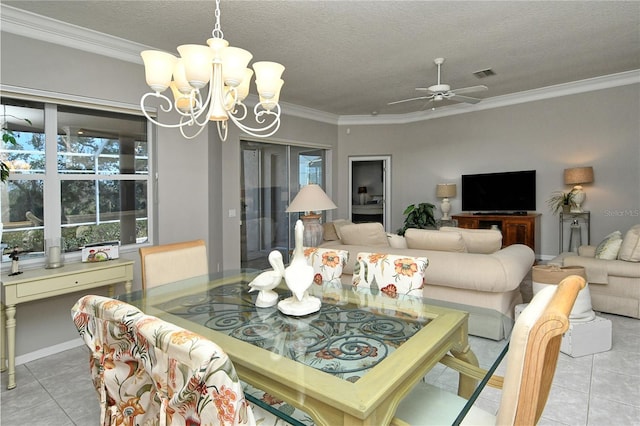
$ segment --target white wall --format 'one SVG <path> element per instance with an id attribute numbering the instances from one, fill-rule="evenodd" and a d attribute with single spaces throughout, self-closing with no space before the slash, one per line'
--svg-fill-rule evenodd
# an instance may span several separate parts
<path id="1" fill-rule="evenodd" d="M 591 211 L 591 241 L 594 245 L 613 230 L 625 231 L 633 224 L 640 223 L 640 85 L 637 84 L 435 119 L 410 124 L 389 126 L 342 126 L 339 132 L 339 180 L 344 181 L 348 175 L 347 155 L 392 155 L 392 229 L 400 228 L 403 221 L 402 212 L 408 204 L 426 201 L 439 206 L 439 199 L 435 197 L 435 185 L 440 182 L 456 182 L 460 192 L 461 174 L 537 169 L 537 211 L 542 214 L 541 253 L 544 257 L 558 254 L 558 217 L 551 214 L 545 202 L 553 191 L 571 189 L 563 184 L 563 170 L 568 167 L 590 165 L 594 167 L 595 182 L 584 186 L 587 196 L 584 208 Z M 461 199 L 460 195 L 452 199 L 452 215 L 461 212 Z M 348 197 L 347 189 L 341 187 L 337 199 L 343 207 Z M 341 206 L 340 217 L 346 217 L 346 209 Z"/>

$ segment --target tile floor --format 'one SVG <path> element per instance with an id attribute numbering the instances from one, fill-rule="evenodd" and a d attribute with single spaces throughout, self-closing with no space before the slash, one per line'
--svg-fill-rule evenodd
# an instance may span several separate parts
<path id="1" fill-rule="evenodd" d="M 575 358 L 561 353 L 550 397 L 539 425 L 640 425 L 640 320 L 613 315 L 600 314 L 613 321 L 613 342 L 611 351 Z M 78 347 L 46 358 L 33 361 L 17 367 L 17 388 L 10 391 L 6 390 L 6 372 L 1 375 L 0 412 L 0 424 L 7 426 L 29 425 L 38 426 L 97 425 L 100 414 L 97 397 L 90 381 L 87 362 L 88 352 L 84 347 Z M 487 368 L 505 343 L 471 336 L 471 345 L 482 366 Z M 453 389 L 457 381 L 456 373 L 439 364 L 427 377 L 428 381 Z M 498 390 L 486 388 L 476 403 L 485 410 L 496 411 L 500 394 Z M 497 369 L 497 374 L 504 374 L 504 364 Z"/>

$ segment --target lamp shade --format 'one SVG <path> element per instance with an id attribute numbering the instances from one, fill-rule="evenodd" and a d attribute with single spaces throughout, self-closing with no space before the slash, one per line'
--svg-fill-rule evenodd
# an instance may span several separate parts
<path id="1" fill-rule="evenodd" d="M 436 196 L 440 198 L 445 198 L 454 197 L 456 196 L 457 190 L 456 184 L 452 183 L 446 183 L 444 184 L 437 184 L 436 191 Z"/>
<path id="2" fill-rule="evenodd" d="M 162 92 L 168 88 L 170 83 L 174 67 L 178 59 L 173 55 L 160 51 L 146 50 L 140 53 L 145 66 L 145 75 L 147 84 L 156 92 Z"/>
<path id="3" fill-rule="evenodd" d="M 593 167 L 589 166 L 590 167 L 581 167 L 565 169 L 564 172 L 564 183 L 567 185 L 580 185 L 585 183 L 589 183 L 593 182 L 594 178 L 593 171 Z"/>
<path id="4" fill-rule="evenodd" d="M 316 184 L 311 184 L 303 187 L 298 193 L 286 210 L 286 212 L 308 212 L 328 210 L 334 209 L 338 207 L 333 202 L 326 194 L 321 187 Z"/>

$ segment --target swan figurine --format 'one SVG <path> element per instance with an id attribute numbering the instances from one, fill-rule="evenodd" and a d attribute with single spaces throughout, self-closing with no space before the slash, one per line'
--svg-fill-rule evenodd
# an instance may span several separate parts
<path id="1" fill-rule="evenodd" d="M 270 252 L 268 259 L 273 270 L 266 271 L 261 273 L 249 283 L 250 291 L 248 292 L 259 291 L 255 304 L 258 307 L 264 308 L 276 305 L 278 298 L 278 294 L 273 289 L 279 285 L 285 273 L 285 270 L 281 253 L 277 249 Z"/>
<path id="2" fill-rule="evenodd" d="M 304 255 L 303 242 L 304 225 L 301 220 L 297 220 L 295 227 L 295 246 L 292 259 L 289 265 L 284 269 L 284 276 L 286 284 L 293 294 L 293 296 L 279 302 L 278 309 L 285 314 L 300 316 L 319 311 L 321 304 L 320 299 L 308 294 L 308 289 L 313 284 L 314 271 L 313 267 L 307 264 L 307 260 Z"/>

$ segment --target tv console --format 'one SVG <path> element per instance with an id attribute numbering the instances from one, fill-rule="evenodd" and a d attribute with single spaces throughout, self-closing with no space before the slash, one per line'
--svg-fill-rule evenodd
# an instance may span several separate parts
<path id="1" fill-rule="evenodd" d="M 475 213 L 452 215 L 453 219 L 458 220 L 458 226 L 462 228 L 473 229 L 490 229 L 496 227 L 503 233 L 503 247 L 515 244 L 524 244 L 530 247 L 536 254 L 540 253 L 539 249 L 540 239 L 540 214 L 537 213 L 518 212 L 514 213 Z"/>
<path id="2" fill-rule="evenodd" d="M 514 216 L 512 215 L 519 216 L 524 216 L 528 214 L 528 212 L 526 211 L 517 211 L 513 212 L 477 212 L 473 213 L 474 215 L 489 216 L 503 216 L 507 215 Z"/>

